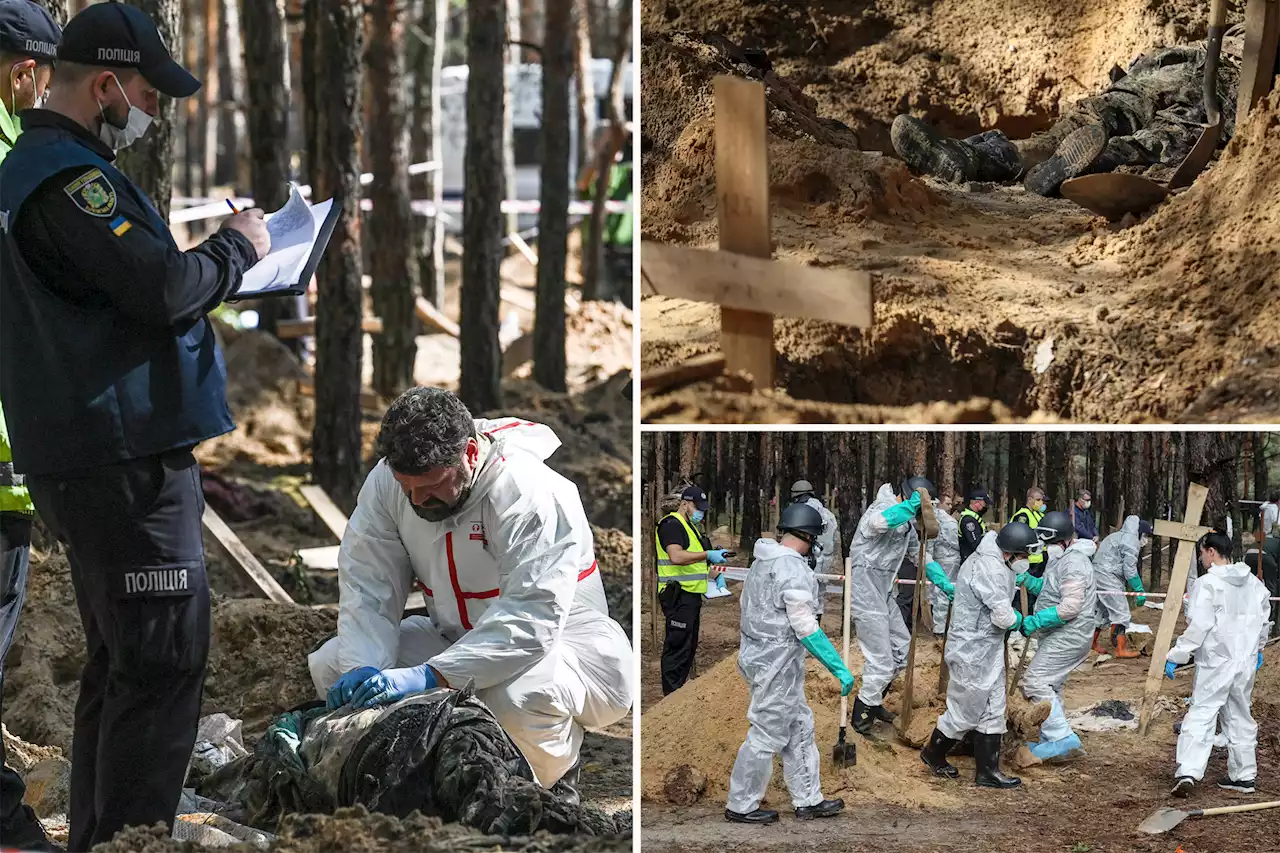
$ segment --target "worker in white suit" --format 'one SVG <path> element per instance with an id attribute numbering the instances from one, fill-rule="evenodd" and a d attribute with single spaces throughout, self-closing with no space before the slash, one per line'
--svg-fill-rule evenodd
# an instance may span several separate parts
<path id="1" fill-rule="evenodd" d="M 339 632 L 308 657 L 315 686 L 330 706 L 370 707 L 439 686 L 461 688 L 470 682 L 527 759 L 539 783 L 575 799 L 583 730 L 606 727 L 626 716 L 633 702 L 632 647 L 621 627 L 610 616 L 593 549 L 593 537 L 576 486 L 544 464 L 561 443 L 549 427 L 517 419 L 475 420 L 454 394 L 436 388 L 415 388 L 400 396 L 387 411 L 377 443 L 380 459 L 367 477 L 342 542 L 339 557 Z M 415 584 L 423 591 L 429 616 L 402 617 L 408 595 Z"/>

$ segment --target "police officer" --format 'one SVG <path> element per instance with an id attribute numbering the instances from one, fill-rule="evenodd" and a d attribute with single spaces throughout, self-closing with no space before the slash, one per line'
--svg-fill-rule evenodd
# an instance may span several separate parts
<path id="1" fill-rule="evenodd" d="M 974 553 L 986 532 L 986 527 L 983 516 L 992 499 L 984 488 L 977 487 L 970 490 L 967 497 L 967 503 L 959 518 L 960 556 L 961 563 Z"/>
<path id="2" fill-rule="evenodd" d="M 150 200 L 112 164 L 117 150 L 142 136 L 158 109 L 158 96 L 189 97 L 201 84 L 171 58 L 154 23 L 136 7 L 102 2 L 88 7 L 65 25 L 47 108 L 23 114 L 23 132 L 0 169 L 0 391 L 11 432 L 15 467 L 26 475 L 35 506 L 68 548 L 71 574 L 88 648 L 75 717 L 70 788 L 70 850 L 87 850 L 129 825 L 172 824 L 196 731 L 210 639 L 210 609 L 201 538 L 202 492 L 193 446 L 234 428 L 225 399 L 225 368 L 206 314 L 239 286 L 242 273 L 270 248 L 260 210 L 237 215 L 195 250 L 180 252 Z"/>
<path id="3" fill-rule="evenodd" d="M 1010 522 L 1022 522 L 1034 530 L 1038 527 L 1046 511 L 1044 491 L 1038 487 L 1032 487 L 1027 492 L 1025 505 L 1013 514 Z M 1030 576 L 1037 578 L 1043 577 L 1046 565 L 1046 554 L 1042 551 L 1028 556 Z M 1036 594 L 1028 592 L 1028 613 L 1022 615 L 1029 615 L 1035 608 Z"/>
<path id="4" fill-rule="evenodd" d="M 47 11 L 28 0 L 0 0 L 0 93 L 0 163 L 21 133 L 16 113 L 32 108 L 42 100 L 47 89 L 61 31 Z M 15 471 L 3 412 L 0 408 L 0 693 L 3 685 L 3 660 L 10 649 L 25 596 L 29 566 L 30 534 L 34 508 L 21 474 Z M 7 765 L 7 758 L 0 744 L 0 839 L 6 846 L 29 851 L 59 850 L 47 838 L 31 806 L 24 804 L 25 785 L 18 773 Z"/>
<path id="5" fill-rule="evenodd" d="M 702 600 L 707 590 L 707 580 L 720 572 L 710 566 L 725 563 L 725 550 L 711 548 L 699 526 L 709 505 L 705 491 L 692 485 L 681 493 L 678 507 L 662 519 L 655 530 L 659 583 L 658 596 L 666 621 L 666 630 L 661 662 L 662 689 L 665 696 L 684 685 L 691 671 L 697 647 Z"/>

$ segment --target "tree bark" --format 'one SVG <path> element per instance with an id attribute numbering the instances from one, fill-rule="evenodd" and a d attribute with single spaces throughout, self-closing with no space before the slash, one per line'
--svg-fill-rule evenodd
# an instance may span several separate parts
<path id="1" fill-rule="evenodd" d="M 202 180 L 203 194 L 207 196 L 211 194 L 217 182 L 217 158 L 221 117 L 218 105 L 220 84 L 219 67 L 219 23 L 222 0 L 205 0 L 203 13 L 202 88 L 197 94 L 201 99 L 202 110 L 201 114 L 203 139 L 202 148 Z"/>
<path id="2" fill-rule="evenodd" d="M 1069 434 L 1062 432 L 1050 432 L 1045 435 L 1045 478 L 1041 485 L 1046 491 L 1046 500 L 1050 509 L 1066 511 L 1073 499 L 1068 482 L 1068 477 L 1071 461 Z"/>
<path id="3" fill-rule="evenodd" d="M 1122 491 L 1120 487 L 1120 468 L 1119 447 L 1123 434 L 1119 433 L 1107 433 L 1103 435 L 1104 444 L 1102 484 L 1105 492 L 1100 519 L 1108 530 L 1119 527 L 1123 520 L 1121 516 Z M 1100 535 L 1104 535 L 1100 530 Z"/>
<path id="4" fill-rule="evenodd" d="M 513 198 L 517 198 L 517 181 L 514 151 L 514 134 L 512 104 L 510 100 L 504 98 L 503 115 L 503 166 L 506 188 Z M 517 70 L 521 62 L 521 49 L 518 44 L 522 37 L 521 7 L 520 0 L 507 0 L 506 13 L 507 31 L 505 37 L 508 46 L 505 63 Z M 514 213 L 505 215 L 504 234 L 518 231 L 518 215 Z"/>
<path id="5" fill-rule="evenodd" d="M 382 332 L 373 337 L 373 390 L 390 399 L 414 385 L 417 320 L 415 310 L 418 267 L 412 250 L 414 231 L 409 191 L 407 122 L 404 74 L 406 0 L 376 0 L 372 14 L 372 40 L 365 53 L 373 98 L 373 120 L 369 129 L 373 176 L 371 194 L 373 206 L 369 216 L 371 251 L 371 296 L 375 314 L 382 319 Z"/>
<path id="6" fill-rule="evenodd" d="M 597 154 L 594 191 L 587 243 L 583 248 L 583 299 L 597 299 L 600 291 L 600 277 L 605 210 L 614 158 L 624 141 L 624 99 L 622 95 L 622 66 L 630 50 L 632 19 L 629 7 L 624 3 L 620 10 L 618 35 L 615 43 L 609 89 L 609 110 L 610 136 L 608 144 L 601 145 Z"/>
<path id="7" fill-rule="evenodd" d="M 315 87 L 316 162 L 312 178 L 313 198 L 326 199 L 341 193 L 343 208 L 319 268 L 316 330 L 317 354 L 315 385 L 316 416 L 312 446 L 314 479 L 341 508 L 353 510 L 362 474 L 361 408 L 362 308 L 359 181 L 363 40 L 363 9 L 359 0 L 308 0 L 318 5 L 313 68 L 318 72 Z"/>
<path id="8" fill-rule="evenodd" d="M 1004 522 L 1008 517 L 1012 502 L 1010 480 L 1013 450 L 1012 445 L 1012 434 L 994 434 L 990 436 L 994 443 L 993 452 L 995 463 L 995 473 L 994 477 L 995 487 L 998 491 L 997 495 L 993 495 L 996 501 L 994 516 L 997 521 Z"/>
<path id="9" fill-rule="evenodd" d="M 413 73 L 413 116 L 410 141 L 413 162 L 440 162 L 442 157 L 440 125 L 441 115 L 439 82 L 445 49 L 448 0 L 419 0 L 421 6 L 416 37 L 410 41 Z M 436 169 L 424 173 L 420 181 L 425 197 L 433 204 L 433 216 L 424 217 L 415 237 L 419 281 L 424 297 L 438 308 L 443 308 L 444 280 L 444 236 L 443 221 L 438 214 L 443 199 L 441 171 Z"/>
<path id="10" fill-rule="evenodd" d="M 762 450 L 761 446 L 764 440 L 765 433 L 742 433 L 744 441 L 742 491 L 742 517 L 741 534 L 739 542 L 740 550 L 750 553 L 761 532 L 761 515 L 760 502 Z"/>
<path id="11" fill-rule="evenodd" d="M 596 135 L 597 111 L 592 70 L 592 50 L 590 30 L 590 0 L 573 0 L 575 9 L 576 37 L 574 45 L 575 69 L 574 75 L 577 116 L 577 155 L 574 171 L 580 172 L 589 161 Z"/>
<path id="12" fill-rule="evenodd" d="M 982 485 L 982 463 L 984 434 L 979 432 L 970 432 L 965 435 L 965 448 L 963 466 L 963 487 L 966 493 L 961 500 L 967 500 L 967 492 Z"/>
<path id="13" fill-rule="evenodd" d="M 219 183 L 230 184 L 237 188 L 246 187 L 250 178 L 250 163 L 246 146 L 245 99 L 245 64 L 243 52 L 244 38 L 239 0 L 222 0 L 220 23 L 220 51 L 222 59 L 219 75 L 221 88 L 218 108 L 222 117 L 221 130 L 222 143 L 218 159 Z M 251 0 L 247 5 L 270 5 L 270 0 Z"/>
<path id="14" fill-rule="evenodd" d="M 565 311 L 565 272 L 568 254 L 568 208 L 570 200 L 570 132 L 569 87 L 573 69 L 573 0 L 547 0 L 545 33 L 542 57 L 542 148 L 536 306 L 533 334 L 533 379 L 551 391 L 566 392 Z"/>
<path id="15" fill-rule="evenodd" d="M 501 404 L 501 351 L 498 337 L 500 270 L 503 251 L 504 220 L 500 205 L 505 195 L 502 145 L 506 91 L 503 67 L 507 12 L 506 0 L 470 0 L 467 5 L 467 51 L 469 70 L 467 90 L 467 143 L 464 163 L 465 183 L 464 191 L 461 314 L 461 399 L 477 414 L 497 409 Z"/>
<path id="16" fill-rule="evenodd" d="M 53 18 L 60 26 L 65 25 L 70 16 L 70 9 L 68 0 L 35 0 L 36 3 L 48 10 Z"/>
<path id="17" fill-rule="evenodd" d="M 177 111 L 175 100 L 161 95 L 159 113 L 147 133 L 131 146 L 119 152 L 115 165 L 131 179 L 150 199 L 157 212 L 167 221 L 170 209 L 174 152 L 174 133 Z M 173 55 L 182 56 L 181 0 L 128 0 L 129 4 L 142 9 L 156 24 L 160 34 Z"/>

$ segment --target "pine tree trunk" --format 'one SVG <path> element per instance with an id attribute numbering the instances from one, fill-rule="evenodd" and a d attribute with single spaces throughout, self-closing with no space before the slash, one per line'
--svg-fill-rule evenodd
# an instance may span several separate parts
<path id="1" fill-rule="evenodd" d="M 359 208 L 361 194 L 359 181 L 363 40 L 363 10 L 360 0 L 308 0 L 319 5 L 313 69 L 318 72 L 315 87 L 316 164 L 312 177 L 313 199 L 324 199 L 342 194 L 343 208 L 318 271 L 315 391 L 316 418 L 312 446 L 314 479 L 341 508 L 352 510 L 363 472 L 360 401 L 362 353 L 362 275 Z"/>
<path id="2" fill-rule="evenodd" d="M 410 40 L 413 75 L 413 119 L 411 123 L 411 159 L 415 162 L 441 162 L 441 114 L 439 81 L 445 47 L 448 0 L 419 0 L 418 31 L 431 42 L 424 45 L 420 37 Z M 415 236 L 415 245 L 421 288 L 424 296 L 439 309 L 443 306 L 444 282 L 444 237 L 443 220 L 437 215 L 423 218 Z M 433 211 L 438 211 L 442 202 L 442 182 L 440 169 L 425 172 L 420 181 L 425 197 L 433 204 Z"/>
<path id="3" fill-rule="evenodd" d="M 410 204 L 408 166 L 407 108 L 404 85 L 406 0 L 375 0 L 372 13 L 372 40 L 365 53 L 373 99 L 373 120 L 369 128 L 373 181 L 370 191 L 373 206 L 369 216 L 371 252 L 372 301 L 374 313 L 382 319 L 382 332 L 373 339 L 373 388 L 379 395 L 392 398 L 414 385 L 417 319 L 415 312 L 418 267 L 412 251 L 414 228 Z"/>
<path id="4" fill-rule="evenodd" d="M 1164 433 L 1148 433 L 1143 435 L 1144 443 L 1143 454 L 1146 461 L 1145 496 L 1142 517 L 1153 521 L 1159 517 L 1160 489 L 1163 482 L 1163 446 Z M 1162 538 L 1153 535 L 1151 539 L 1150 579 L 1152 588 L 1156 588 L 1160 582 L 1162 557 Z"/>
<path id="5" fill-rule="evenodd" d="M 1041 484 L 1046 492 L 1046 500 L 1050 509 L 1065 511 L 1070 506 L 1072 499 L 1068 482 L 1068 474 L 1070 466 L 1069 434 L 1062 432 L 1050 432 L 1045 435 L 1045 477 Z"/>
<path id="6" fill-rule="evenodd" d="M 808 478 L 814 487 L 816 494 L 821 497 L 825 491 L 827 483 L 827 467 L 826 438 L 832 434 L 812 432 L 803 435 L 807 439 L 808 451 L 808 463 L 806 467 Z"/>
<path id="7" fill-rule="evenodd" d="M 1103 460 L 1102 482 L 1105 493 L 1101 518 L 1109 530 L 1119 527 L 1122 523 L 1121 510 L 1122 496 L 1120 468 L 1119 447 L 1123 437 L 1122 433 L 1105 433 L 1104 437 L 1105 445 Z"/>
<path id="8" fill-rule="evenodd" d="M 568 252 L 568 208 L 570 200 L 570 131 L 569 88 L 573 67 L 573 0 L 546 0 L 546 25 L 542 57 L 542 148 L 536 306 L 533 334 L 533 379 L 551 391 L 566 391 L 565 312 L 565 274 Z"/>
<path id="9" fill-rule="evenodd" d="M 70 16 L 70 5 L 68 0 L 35 0 L 36 3 L 48 10 L 53 18 L 60 26 L 65 25 Z"/>
<path id="10" fill-rule="evenodd" d="M 619 16 L 619 31 L 614 45 L 613 64 L 610 80 L 609 117 L 611 135 L 608 144 L 600 145 L 595 165 L 595 183 L 587 242 L 583 249 L 583 299 L 599 299 L 601 280 L 602 246 L 607 196 L 614 156 L 624 142 L 621 84 L 622 66 L 630 50 L 632 19 L 629 7 L 623 3 Z"/>
<path id="11" fill-rule="evenodd" d="M 1012 449 L 1012 438 L 1010 434 L 994 434 L 990 436 L 994 445 L 995 473 L 994 477 L 995 487 L 998 491 L 993 497 L 997 497 L 997 506 L 993 507 L 995 520 L 1003 523 L 1008 517 L 1007 512 L 1013 500 L 1011 496 L 1010 476 Z"/>
<path id="12" fill-rule="evenodd" d="M 244 37 L 238 0 L 222 0 L 220 42 L 220 104 L 222 144 L 218 160 L 219 183 L 227 183 L 240 190 L 249 184 L 249 158 L 246 144 L 245 103 L 245 82 Z M 246 5 L 270 5 L 270 0 L 252 0 Z"/>
<path id="13" fill-rule="evenodd" d="M 210 195 L 217 185 L 217 160 L 220 122 L 221 118 L 218 103 L 220 87 L 219 66 L 219 25 L 221 0 L 205 0 L 203 17 L 202 88 L 197 94 L 201 99 L 203 143 L 202 148 L 202 183 L 205 195 Z"/>
<path id="14" fill-rule="evenodd" d="M 464 164 L 463 250 L 461 297 L 461 365 L 460 396 L 474 414 L 496 410 L 501 404 L 501 352 L 498 338 L 500 270 L 503 253 L 504 219 L 500 206 L 505 194 L 502 147 L 504 103 L 506 99 L 503 67 L 507 12 L 506 0 L 470 0 L 467 5 L 467 51 L 469 70 L 467 90 L 467 143 Z"/>
<path id="15" fill-rule="evenodd" d="M 115 165 L 131 179 L 150 199 L 162 218 L 168 220 L 172 191 L 172 179 L 177 108 L 175 99 L 160 97 L 160 112 L 146 134 L 131 146 L 119 152 Z M 151 17 L 172 54 L 177 57 L 182 57 L 181 0 L 128 0 L 129 4 L 140 8 Z"/>
<path id="16" fill-rule="evenodd" d="M 971 432 L 965 435 L 965 448 L 963 466 L 963 487 L 966 493 L 961 500 L 967 500 L 967 492 L 982 485 L 982 463 L 984 434 L 979 432 Z"/>
<path id="17" fill-rule="evenodd" d="M 504 99 L 503 126 L 503 166 L 506 189 L 512 199 L 518 198 L 516 168 L 514 150 L 513 106 L 510 99 Z M 516 70 L 521 62 L 520 47 L 516 44 L 522 37 L 520 0 L 507 0 L 506 9 L 506 21 L 507 27 L 505 38 L 508 47 L 504 62 Z M 518 232 L 518 215 L 514 213 L 505 214 L 504 234 Z"/>
<path id="18" fill-rule="evenodd" d="M 1271 489 L 1268 470 L 1269 462 L 1267 452 L 1270 444 L 1271 436 L 1266 433 L 1255 433 L 1253 437 L 1254 459 L 1253 469 L 1254 493 L 1257 500 L 1265 501 L 1269 499 Z"/>
<path id="19" fill-rule="evenodd" d="M 766 433 L 743 433 L 744 444 L 742 490 L 742 517 L 741 534 L 739 542 L 740 550 L 750 554 L 761 531 L 760 491 L 761 487 L 762 445 Z"/>
<path id="20" fill-rule="evenodd" d="M 590 0 L 574 0 L 576 31 L 574 58 L 575 69 L 574 76 L 577 117 L 577 156 L 574 170 L 580 173 L 590 159 L 596 134 L 597 120 L 597 110 L 592 69 L 592 50 L 590 30 Z"/>

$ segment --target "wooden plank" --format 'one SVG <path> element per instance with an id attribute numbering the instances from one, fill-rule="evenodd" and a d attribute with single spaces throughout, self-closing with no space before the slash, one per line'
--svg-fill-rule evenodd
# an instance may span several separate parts
<path id="1" fill-rule="evenodd" d="M 336 506 L 324 490 L 317 485 L 303 485 L 299 490 L 302 496 L 335 537 L 341 540 L 345 534 L 348 521 L 346 514 Z"/>
<path id="2" fill-rule="evenodd" d="M 508 238 L 524 258 L 536 269 L 538 262 L 537 256 L 527 242 L 517 232 L 513 232 L 508 235 Z"/>
<path id="3" fill-rule="evenodd" d="M 873 277 L 866 271 L 813 267 L 755 258 L 726 251 L 710 251 L 644 241 L 641 248 L 642 294 L 653 294 L 719 304 L 721 308 L 752 309 L 774 315 L 816 319 L 861 328 L 870 328 L 874 319 Z"/>
<path id="4" fill-rule="evenodd" d="M 666 390 L 722 375 L 725 368 L 725 356 L 718 354 L 707 354 L 695 357 L 684 363 L 647 371 L 641 375 L 641 391 L 656 392 Z"/>
<path id="5" fill-rule="evenodd" d="M 719 246 L 724 251 L 764 258 L 771 257 L 767 131 L 765 89 L 762 83 L 719 74 L 714 80 L 715 143 Z M 721 307 L 721 343 L 728 371 L 749 373 L 756 388 L 772 389 L 775 379 L 775 355 L 772 315 L 730 305 Z"/>
<path id="6" fill-rule="evenodd" d="M 314 335 L 316 321 L 314 317 L 299 319 L 287 319 L 277 321 L 277 327 L 276 336 L 282 339 L 291 339 Z M 381 319 L 377 317 L 363 317 L 362 322 L 362 329 L 365 333 L 380 334 L 383 330 L 383 325 Z"/>
<path id="7" fill-rule="evenodd" d="M 373 390 L 363 389 L 360 395 L 361 408 L 372 411 L 379 411 L 382 407 L 381 399 Z M 310 376 L 298 378 L 298 390 L 302 395 L 314 397 L 314 378 Z"/>
<path id="8" fill-rule="evenodd" d="M 460 329 L 458 325 L 423 297 L 418 297 L 415 304 L 417 316 L 424 322 L 455 338 L 460 337 Z"/>
<path id="9" fill-rule="evenodd" d="M 1154 713 L 1155 703 L 1160 691 L 1164 677 L 1165 658 L 1172 644 L 1173 635 L 1181 609 L 1177 604 L 1182 600 L 1192 562 L 1196 557 L 1196 542 L 1199 537 L 1192 539 L 1180 538 L 1178 547 L 1156 638 L 1145 686 L 1139 724 L 1139 735 L 1145 736 Z M 1185 526 L 1196 527 L 1202 516 L 1209 490 L 1201 484 L 1191 483 L 1188 489 L 1187 509 L 1184 518 Z"/>
<path id="10" fill-rule="evenodd" d="M 1197 542 L 1205 535 L 1211 532 L 1212 528 L 1167 520 L 1155 520 L 1154 525 L 1154 535 L 1162 537 Z"/>
<path id="11" fill-rule="evenodd" d="M 1245 12 L 1245 42 L 1239 80 L 1236 123 L 1238 127 L 1243 123 L 1248 113 L 1259 100 L 1270 92 L 1274 84 L 1274 74 L 1277 52 L 1280 47 L 1280 0 L 1249 0 Z"/>
<path id="12" fill-rule="evenodd" d="M 307 569 L 317 571 L 337 571 L 340 545 L 333 545 L 299 549 L 295 553 Z"/>
<path id="13" fill-rule="evenodd" d="M 214 511 L 206 505 L 202 519 L 204 528 L 212 534 L 219 551 L 227 557 L 240 574 L 267 598 L 278 603 L 294 604 L 292 598 L 254 556 L 238 537 Z"/>
<path id="14" fill-rule="evenodd" d="M 914 587 L 912 599 L 912 621 L 902 696 L 902 706 L 900 710 L 901 726 L 900 731 L 904 733 L 909 731 L 914 711 L 914 666 L 922 612 L 921 606 L 924 588 L 924 567 L 926 559 L 926 538 L 921 536 L 918 557 L 917 582 Z"/>

